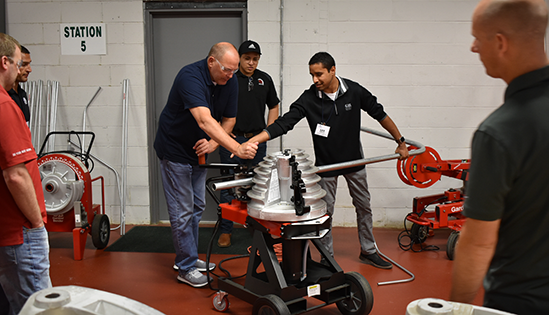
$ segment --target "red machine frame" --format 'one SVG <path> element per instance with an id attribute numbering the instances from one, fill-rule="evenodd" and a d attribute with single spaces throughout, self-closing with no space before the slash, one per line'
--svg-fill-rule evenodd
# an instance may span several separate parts
<path id="1" fill-rule="evenodd" d="M 413 223 L 410 233 L 412 244 L 416 242 L 423 243 L 428 236 L 433 235 L 433 230 L 437 229 L 448 228 L 453 231 L 448 239 L 447 248 L 448 259 L 453 260 L 454 249 L 459 237 L 459 232 L 465 220 L 462 213 L 464 200 L 464 189 L 447 189 L 445 193 L 413 198 L 413 211 L 405 219 Z M 470 160 L 441 160 L 440 156 L 432 147 L 425 147 L 426 151 L 420 155 L 412 156 L 405 160 L 397 161 L 397 172 L 400 178 L 405 183 L 420 188 L 426 188 L 431 186 L 443 176 L 459 179 L 465 183 L 468 178 L 468 171 L 470 164 Z M 427 207 L 435 204 L 435 211 L 427 211 Z M 416 148 L 411 145 L 408 150 Z"/>
<path id="2" fill-rule="evenodd" d="M 77 132 L 73 131 L 67 132 L 55 131 L 49 133 L 45 139 L 39 154 L 39 158 L 37 162 L 39 167 L 48 162 L 53 161 L 59 162 L 67 166 L 74 172 L 77 179 L 84 181 L 84 187 L 82 195 L 79 201 L 79 205 L 80 209 L 76 209 L 76 214 L 74 207 L 68 211 L 61 214 L 48 214 L 47 219 L 46 228 L 48 232 L 72 232 L 73 236 L 73 251 L 75 260 L 82 260 L 88 233 L 92 236 L 93 244 L 98 249 L 104 249 L 108 244 L 110 233 L 110 223 L 105 211 L 104 177 L 100 176 L 92 179 L 89 171 L 80 158 L 72 154 L 77 152 L 65 151 L 42 153 L 50 136 L 57 134 L 73 135 L 74 134 L 91 134 L 92 138 L 85 156 L 87 159 L 95 136 L 92 132 Z M 101 192 L 102 204 L 93 204 L 92 183 L 98 180 L 101 180 Z M 48 187 L 42 187 L 47 191 Z"/>

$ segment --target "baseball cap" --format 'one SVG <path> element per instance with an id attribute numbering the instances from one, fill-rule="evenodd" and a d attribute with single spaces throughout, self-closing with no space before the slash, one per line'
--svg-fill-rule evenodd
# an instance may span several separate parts
<path id="1" fill-rule="evenodd" d="M 240 45 L 240 46 L 238 51 L 240 56 L 241 55 L 242 55 L 249 52 L 253 52 L 257 53 L 261 55 L 261 50 L 259 45 L 257 42 L 249 40 L 245 41 Z"/>

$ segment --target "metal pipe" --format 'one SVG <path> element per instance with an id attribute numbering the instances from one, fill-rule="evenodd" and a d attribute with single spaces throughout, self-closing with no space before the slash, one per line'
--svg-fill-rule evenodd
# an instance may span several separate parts
<path id="1" fill-rule="evenodd" d="M 43 87 L 43 81 L 39 79 L 38 84 L 38 95 L 37 93 L 38 99 L 38 113 L 37 118 L 36 139 L 36 143 L 35 148 L 37 148 L 40 146 L 41 136 L 41 130 L 42 126 L 41 125 L 42 119 L 42 115 Z"/>
<path id="2" fill-rule="evenodd" d="M 336 170 L 362 165 L 375 163 L 393 159 L 397 159 L 401 155 L 394 153 L 396 154 L 392 154 L 375 157 L 339 163 L 320 166 L 319 165 L 317 173 L 319 173 Z M 244 178 L 246 179 L 241 179 L 212 184 L 213 190 L 222 190 L 241 186 L 250 185 L 253 183 L 252 178 Z M 410 156 L 420 154 L 425 152 L 425 146 L 417 141 L 407 139 L 406 143 L 418 148 L 409 152 Z M 390 134 L 382 132 L 365 127 L 361 127 L 362 131 L 375 135 L 389 139 L 394 140 Z"/>
<path id="3" fill-rule="evenodd" d="M 396 153 L 392 154 L 351 161 L 321 166 L 318 166 L 318 173 L 337 170 L 351 167 L 380 162 L 393 159 L 396 159 L 400 157 L 400 155 Z M 422 144 L 413 140 L 406 139 L 406 143 L 418 148 L 409 152 L 410 156 L 417 155 L 425 152 L 425 146 Z M 392 140 L 395 139 L 389 134 L 365 127 L 361 127 L 361 131 L 362 131 Z"/>
<path id="4" fill-rule="evenodd" d="M 121 235 L 125 235 L 125 217 L 127 194 L 127 164 L 128 134 L 128 101 L 129 83 L 129 79 L 123 79 L 123 97 L 122 101 L 123 109 L 122 152 L 122 201 L 120 214 L 121 228 Z"/>
<path id="5" fill-rule="evenodd" d="M 245 179 L 240 179 L 228 181 L 217 183 L 212 184 L 212 187 L 214 191 L 228 189 L 236 187 L 249 185 L 253 184 L 253 179 L 251 178 L 243 178 Z"/>
<path id="6" fill-rule="evenodd" d="M 99 86 L 97 90 L 86 106 L 84 110 L 83 115 L 82 131 L 86 131 L 86 122 L 87 110 L 88 108 L 94 100 L 102 88 L 100 87 Z M 81 149 L 81 153 L 83 154 L 84 153 L 85 141 L 85 137 L 86 136 L 82 135 L 82 141 L 83 145 Z"/>
<path id="7" fill-rule="evenodd" d="M 284 65 L 284 0 L 280 0 L 280 6 L 279 10 L 280 16 L 280 22 L 279 26 L 280 38 L 279 36 L 280 42 L 280 53 L 279 72 L 280 89 L 279 115 L 280 117 L 282 114 L 282 105 L 284 89 L 284 79 L 283 75 Z M 284 147 L 283 144 L 283 135 L 279 139 L 279 150 L 282 151 Z"/>
<path id="8" fill-rule="evenodd" d="M 97 161 L 101 164 L 108 168 L 115 173 L 115 176 L 118 189 L 119 197 L 120 199 L 121 195 L 120 178 L 119 174 L 116 169 L 92 154 L 91 153 L 88 155 Z M 78 149 L 82 149 L 81 148 L 78 144 L 73 142 L 72 140 L 69 140 L 69 144 L 73 146 Z M 120 226 L 119 227 L 111 228 L 111 230 L 115 230 L 119 228 Z"/>
<path id="9" fill-rule="evenodd" d="M 57 116 L 58 100 L 58 92 L 59 82 L 57 81 L 52 81 L 51 90 L 52 90 L 51 95 L 51 114 L 50 127 L 50 131 L 56 131 L 56 120 Z M 51 141 L 49 142 L 50 146 L 50 151 L 54 151 L 55 149 L 55 137 L 52 137 Z"/>
<path id="10" fill-rule="evenodd" d="M 46 116 L 45 123 L 46 121 L 45 128 L 46 126 L 45 135 L 49 134 L 51 123 L 50 125 L 51 119 L 51 81 L 47 79 L 46 84 Z M 48 151 L 53 151 L 49 148 L 51 148 L 49 141 L 48 143 Z"/>
<path id="11" fill-rule="evenodd" d="M 394 261 L 379 251 L 377 244 L 374 242 L 375 247 L 378 254 L 405 272 L 409 275 L 411 276 L 411 278 L 399 280 L 390 281 L 382 282 L 377 282 L 378 286 L 385 285 L 402 283 L 409 282 L 413 281 L 415 279 L 415 275 Z"/>

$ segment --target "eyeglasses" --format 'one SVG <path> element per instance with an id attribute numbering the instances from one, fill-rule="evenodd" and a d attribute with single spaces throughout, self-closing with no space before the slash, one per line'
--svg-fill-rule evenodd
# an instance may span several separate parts
<path id="1" fill-rule="evenodd" d="M 254 87 L 253 78 L 254 77 L 249 77 L 248 84 L 248 91 L 252 91 Z"/>
<path id="2" fill-rule="evenodd" d="M 16 64 L 16 65 L 18 68 L 18 69 L 22 67 L 23 65 L 23 61 L 21 58 Z M 15 63 L 15 59 L 14 61 L 13 57 L 9 56 L 6 56 L 11 62 Z"/>
<path id="3" fill-rule="evenodd" d="M 214 60 L 216 60 L 216 61 L 219 65 L 222 71 L 223 71 L 228 74 L 229 73 L 235 74 L 238 70 L 239 69 L 234 69 L 236 70 L 225 68 L 214 56 Z"/>

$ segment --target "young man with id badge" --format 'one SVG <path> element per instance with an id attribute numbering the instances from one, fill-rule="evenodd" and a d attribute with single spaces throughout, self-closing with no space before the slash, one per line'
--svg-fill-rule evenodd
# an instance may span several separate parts
<path id="1" fill-rule="evenodd" d="M 395 151 L 404 159 L 409 156 L 405 141 L 396 125 L 384 111 L 382 105 L 377 102 L 377 98 L 356 82 L 336 76 L 335 61 L 331 55 L 325 52 L 318 52 L 309 60 L 309 68 L 314 84 L 299 97 L 290 107 L 289 111 L 248 142 L 253 143 L 257 142 L 261 143 L 285 134 L 295 126 L 301 119 L 306 118 L 313 136 L 313 140 L 315 156 L 315 165 L 319 166 L 363 159 L 362 147 L 360 142 L 361 110 L 365 111 L 396 139 L 398 146 Z M 333 216 L 337 186 L 337 178 L 341 175 L 345 177 L 353 203 L 356 208 L 358 233 L 361 246 L 359 259 L 365 263 L 384 269 L 391 269 L 393 265 L 383 259 L 377 254 L 372 228 L 372 214 L 365 165 L 318 174 L 323 178 L 319 184 L 327 193 L 324 198 L 326 202 L 329 215 Z M 331 230 L 321 241 L 333 256 L 333 240 Z"/>

